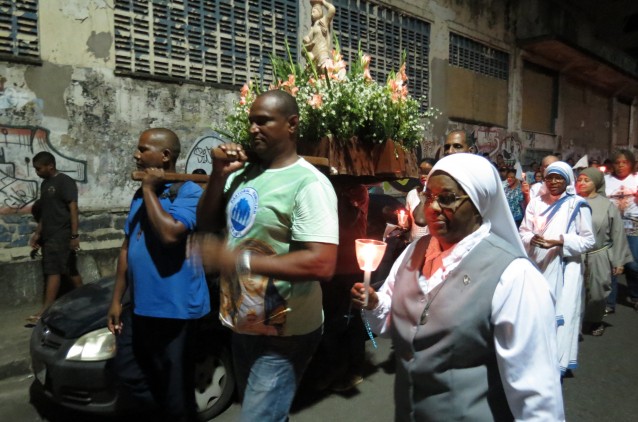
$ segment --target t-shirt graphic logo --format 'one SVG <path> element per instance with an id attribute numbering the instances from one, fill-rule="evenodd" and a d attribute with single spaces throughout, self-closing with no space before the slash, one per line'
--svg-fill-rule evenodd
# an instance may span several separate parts
<path id="1" fill-rule="evenodd" d="M 231 235 L 236 238 L 244 236 L 252 226 L 254 222 L 258 206 L 258 194 L 255 189 L 248 187 L 240 190 L 232 196 L 228 206 L 228 225 Z"/>

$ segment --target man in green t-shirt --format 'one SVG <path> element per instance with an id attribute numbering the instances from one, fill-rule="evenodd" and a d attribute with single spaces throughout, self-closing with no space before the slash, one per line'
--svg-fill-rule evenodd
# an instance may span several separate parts
<path id="1" fill-rule="evenodd" d="M 320 340 L 323 320 L 320 281 L 329 281 L 335 270 L 338 240 L 337 196 L 327 178 L 297 154 L 297 131 L 299 123 L 299 113 L 295 99 L 286 92 L 276 90 L 263 93 L 253 102 L 249 114 L 252 151 L 257 160 L 249 163 L 242 147 L 233 143 L 221 146 L 229 160 L 214 159 L 208 186 L 199 203 L 197 218 L 199 231 L 226 232 L 226 245 L 211 236 L 200 238 L 198 246 L 203 263 L 209 270 L 219 270 L 221 274 L 221 293 L 220 316 L 222 322 L 233 330 L 233 354 L 239 391 L 243 398 L 241 421 L 260 421 L 285 420 L 301 377 Z"/>

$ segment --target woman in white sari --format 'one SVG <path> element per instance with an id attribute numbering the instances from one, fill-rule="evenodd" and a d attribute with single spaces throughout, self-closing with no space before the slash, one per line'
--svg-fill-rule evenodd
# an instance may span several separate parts
<path id="1" fill-rule="evenodd" d="M 535 262 L 549 283 L 556 302 L 557 335 L 559 359 L 562 374 L 577 367 L 578 336 L 580 331 L 580 316 L 584 297 L 583 278 L 584 269 L 581 255 L 590 250 L 596 243 L 592 227 L 592 212 L 586 201 L 575 194 L 573 172 L 569 165 L 563 162 L 556 162 L 549 165 L 545 171 L 544 178 L 547 190 L 543 195 L 533 198 L 528 205 L 524 219 L 519 230 L 521 238 L 531 260 Z"/>

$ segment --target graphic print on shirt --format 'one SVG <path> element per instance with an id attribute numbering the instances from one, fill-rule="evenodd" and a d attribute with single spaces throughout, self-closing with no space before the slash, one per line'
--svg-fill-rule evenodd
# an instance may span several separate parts
<path id="1" fill-rule="evenodd" d="M 621 215 L 626 234 L 629 236 L 638 236 L 638 205 L 636 195 L 638 184 L 638 179 L 635 174 L 627 176 L 624 180 L 620 180 L 612 176 L 605 178 L 607 196 L 618 209 Z"/>
<path id="2" fill-rule="evenodd" d="M 280 294 L 277 284 L 288 282 L 277 281 L 270 277 L 257 274 L 248 274 L 238 277 L 237 273 L 222 275 L 221 284 L 221 294 L 220 317 L 224 325 L 244 334 L 271 335 L 281 335 L 286 321 L 286 315 L 289 311 L 286 299 Z M 264 242 L 254 239 L 250 239 L 241 243 L 238 247 L 243 250 L 249 250 L 252 254 L 269 255 L 274 255 L 275 253 L 271 246 Z"/>
<path id="3" fill-rule="evenodd" d="M 609 197 L 619 210 L 622 216 L 624 216 L 625 212 L 633 205 L 634 201 L 634 196 L 635 192 L 630 187 L 626 187 L 621 185 L 619 189 L 615 190 Z"/>
<path id="4" fill-rule="evenodd" d="M 259 200 L 259 196 L 256 190 L 250 187 L 246 187 L 234 193 L 229 202 L 228 209 L 229 208 L 227 225 L 232 236 L 236 238 L 242 237 L 247 233 L 254 223 L 258 207 Z"/>

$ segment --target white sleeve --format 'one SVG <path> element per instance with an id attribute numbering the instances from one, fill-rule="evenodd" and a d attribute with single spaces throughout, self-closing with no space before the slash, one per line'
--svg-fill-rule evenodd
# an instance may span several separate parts
<path id="1" fill-rule="evenodd" d="M 333 188 L 328 181 L 317 180 L 304 186 L 295 198 L 295 202 L 292 225 L 292 240 L 302 242 L 314 242 L 334 244 L 339 244 L 339 229 L 337 207 L 337 200 L 335 192 Z"/>
<path id="2" fill-rule="evenodd" d="M 508 403 L 516 421 L 565 421 L 560 380 L 560 372 L 556 340 L 556 329 L 554 305 L 547 282 L 527 258 L 517 258 L 504 271 L 496 288 L 492 302 L 492 322 L 494 326 L 494 339 L 498 366 Z"/>
<path id="3" fill-rule="evenodd" d="M 417 242 L 412 242 L 402 253 L 393 265 L 384 283 L 377 293 L 379 302 L 376 308 L 372 310 L 364 310 L 364 315 L 368 320 L 371 330 L 376 334 L 382 336 L 389 336 L 389 330 L 391 322 L 391 309 L 393 292 L 397 273 L 406 256 L 411 256 Z"/>
<path id="4" fill-rule="evenodd" d="M 574 222 L 576 229 L 575 231 L 561 235 L 563 242 L 563 256 L 568 257 L 577 256 L 590 250 L 595 244 L 595 238 L 592 226 L 592 213 L 590 208 L 585 207 L 581 207 L 580 211 L 576 217 Z"/>
<path id="5" fill-rule="evenodd" d="M 519 228 L 519 234 L 524 245 L 526 249 L 529 247 L 532 237 L 533 239 L 535 228 L 535 221 L 536 217 L 535 210 L 537 202 L 537 198 L 532 198 L 529 203 L 525 210 L 524 218 Z"/>

